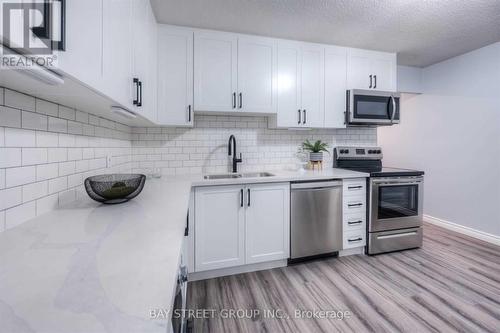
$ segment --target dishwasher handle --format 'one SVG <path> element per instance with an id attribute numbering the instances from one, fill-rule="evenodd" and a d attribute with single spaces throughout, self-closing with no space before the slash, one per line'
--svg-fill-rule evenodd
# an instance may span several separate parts
<path id="1" fill-rule="evenodd" d="M 324 188 L 341 187 L 342 185 L 342 181 L 329 181 L 325 182 L 307 182 L 293 183 L 291 184 L 291 188 L 292 190 L 299 189 L 317 189 Z"/>

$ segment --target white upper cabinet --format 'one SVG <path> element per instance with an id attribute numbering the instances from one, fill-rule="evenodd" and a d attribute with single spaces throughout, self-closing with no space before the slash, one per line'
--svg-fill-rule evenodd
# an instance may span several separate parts
<path id="1" fill-rule="evenodd" d="M 330 46 L 326 46 L 325 51 L 325 102 L 324 123 L 324 127 L 329 128 L 342 128 L 346 127 L 345 122 L 346 96 L 346 92 L 347 86 L 346 82 L 347 68 L 347 49 L 342 47 Z"/>
<path id="2" fill-rule="evenodd" d="M 278 64 L 277 68 L 278 104 L 277 113 L 275 119 L 275 127 L 323 127 L 324 119 L 324 82 L 325 78 L 324 69 L 324 47 L 316 44 L 312 44 L 295 42 L 278 41 Z"/>
<path id="3" fill-rule="evenodd" d="M 285 259 L 289 257 L 289 235 L 290 217 L 289 213 L 290 201 L 290 190 L 289 183 L 281 184 L 255 184 L 247 185 L 246 192 L 246 218 L 245 222 L 246 228 L 245 236 L 246 250 L 246 264 L 258 263 L 268 261 Z"/>
<path id="4" fill-rule="evenodd" d="M 133 50 L 132 17 L 132 0 L 106 0 L 103 4 L 103 86 L 102 90 L 106 95 L 130 110 L 134 108 L 133 102 L 132 57 Z"/>
<path id="5" fill-rule="evenodd" d="M 298 43 L 291 43 L 280 42 L 277 51 L 278 56 L 277 77 L 277 92 L 278 108 L 276 118 L 277 127 L 297 127 L 301 125 L 301 82 L 300 78 L 301 56 L 301 50 Z"/>
<path id="6" fill-rule="evenodd" d="M 275 113 L 277 104 L 276 101 L 276 69 L 277 63 L 276 40 L 258 37 L 238 37 L 238 44 L 238 110 L 246 112 L 259 113 Z"/>
<path id="7" fill-rule="evenodd" d="M 158 45 L 157 34 L 157 26 L 149 0 L 133 0 L 132 4 L 133 22 L 132 20 L 133 43 L 133 76 L 138 82 L 134 83 L 131 99 L 132 98 L 134 107 L 133 111 L 140 114 L 150 120 L 157 121 L 157 49 Z"/>
<path id="8" fill-rule="evenodd" d="M 302 118 L 302 125 L 306 127 L 322 127 L 324 122 L 324 51 L 324 46 L 311 45 L 305 44 L 302 48 L 301 84 Z"/>
<path id="9" fill-rule="evenodd" d="M 396 54 L 356 49 L 350 49 L 348 57 L 348 71 L 347 73 L 348 89 L 370 89 L 386 91 L 397 91 L 397 65 Z"/>
<path id="10" fill-rule="evenodd" d="M 102 53 L 103 37 L 103 0 L 88 0 L 84 1 L 66 1 L 66 51 L 57 52 L 58 60 L 58 67 L 67 74 L 96 89 L 102 89 L 103 59 Z"/>
<path id="11" fill-rule="evenodd" d="M 193 126 L 193 30 L 160 25 L 158 35 L 158 123 L 162 125 L 177 126 Z"/>
<path id="12" fill-rule="evenodd" d="M 201 111 L 227 112 L 236 110 L 237 102 L 237 37 L 233 34 L 214 32 L 195 32 L 194 39 L 194 110 Z"/>
<path id="13" fill-rule="evenodd" d="M 264 113 L 276 113 L 276 71 L 277 57 L 275 40 L 267 38 L 240 36 L 241 35 L 216 32 L 196 31 L 194 39 L 194 107 L 196 111 Z"/>

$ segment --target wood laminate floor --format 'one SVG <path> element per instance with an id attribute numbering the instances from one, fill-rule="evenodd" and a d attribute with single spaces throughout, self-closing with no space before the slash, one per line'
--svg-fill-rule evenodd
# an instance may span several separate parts
<path id="1" fill-rule="evenodd" d="M 431 225 L 425 224 L 424 229 L 424 243 L 421 249 L 374 256 L 353 256 L 316 261 L 282 268 L 193 282 L 188 285 L 188 309 L 215 309 L 215 318 L 193 320 L 193 332 L 429 332 L 500 332 L 500 247 Z M 351 317 L 342 319 L 295 318 L 295 309 L 349 311 Z M 229 316 L 228 309 L 260 310 L 260 314 L 248 319 L 225 319 L 220 317 Z M 267 318 L 262 311 L 275 309 L 279 315 L 287 314 L 288 318 Z"/>

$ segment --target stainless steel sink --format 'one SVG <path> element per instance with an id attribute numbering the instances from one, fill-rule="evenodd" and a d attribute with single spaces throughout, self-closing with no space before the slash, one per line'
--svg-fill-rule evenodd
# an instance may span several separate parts
<path id="1" fill-rule="evenodd" d="M 240 175 L 244 178 L 249 178 L 266 177 L 270 177 L 274 176 L 274 174 L 267 172 L 256 172 L 252 173 L 244 173 Z"/>
<path id="2" fill-rule="evenodd" d="M 205 174 L 204 179 L 208 180 L 225 179 L 229 179 L 240 178 L 243 176 L 240 174 L 216 174 L 212 175 L 206 175 Z"/>
<path id="3" fill-rule="evenodd" d="M 206 175 L 205 174 L 204 179 L 209 180 L 226 179 L 245 178 L 250 178 L 269 177 L 274 176 L 274 174 L 267 172 L 252 172 L 254 173 L 230 174 L 220 174 Z"/>

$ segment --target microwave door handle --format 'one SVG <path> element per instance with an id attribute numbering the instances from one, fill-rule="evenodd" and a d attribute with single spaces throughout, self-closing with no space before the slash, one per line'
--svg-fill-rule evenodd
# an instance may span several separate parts
<path id="1" fill-rule="evenodd" d="M 392 108 L 392 112 L 390 118 L 391 125 L 394 121 L 394 119 L 396 111 L 396 104 L 394 96 L 391 95 Z"/>

